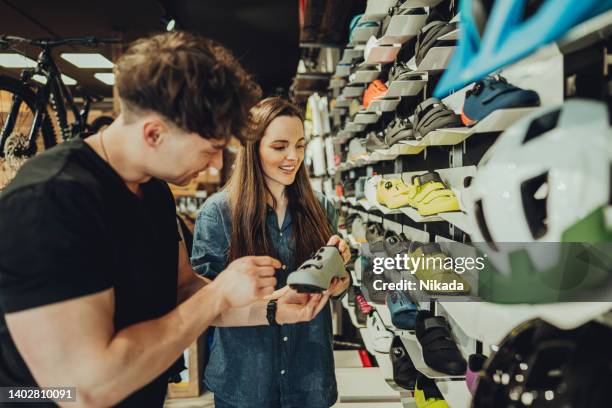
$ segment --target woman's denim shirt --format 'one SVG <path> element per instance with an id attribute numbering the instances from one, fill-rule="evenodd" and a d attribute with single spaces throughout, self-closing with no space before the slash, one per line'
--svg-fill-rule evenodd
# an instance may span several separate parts
<path id="1" fill-rule="evenodd" d="M 337 387 L 334 370 L 333 349 L 333 337 L 331 311 L 329 303 L 311 322 L 283 325 L 276 327 L 267 326 L 216 328 L 209 361 L 205 375 L 206 386 L 220 398 L 228 403 L 242 407 L 277 407 L 280 400 L 280 407 L 305 407 L 320 408 L 333 406 L 337 398 Z M 199 212 L 195 228 L 193 250 L 191 261 L 193 268 L 200 274 L 212 279 L 227 266 L 231 235 L 231 210 L 224 191 L 210 197 Z M 269 206 L 266 221 L 269 236 L 275 251 L 275 256 L 284 266 L 276 272 L 279 288 L 285 286 L 288 274 L 297 268 L 294 257 L 295 246 L 292 242 L 292 222 L 288 210 L 280 230 L 276 212 Z M 333 204 L 320 194 L 319 198 L 333 229 L 336 234 L 337 215 Z M 309 231 L 302 231 L 306 236 Z"/>

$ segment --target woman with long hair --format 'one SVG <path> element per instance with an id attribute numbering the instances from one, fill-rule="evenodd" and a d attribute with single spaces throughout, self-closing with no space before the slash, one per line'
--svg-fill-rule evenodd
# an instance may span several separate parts
<path id="1" fill-rule="evenodd" d="M 280 291 L 286 291 L 287 276 L 323 245 L 337 245 L 347 263 L 351 253 L 345 242 L 335 235 L 337 216 L 333 205 L 323 196 L 313 191 L 303 162 L 306 142 L 304 135 L 303 116 L 298 108 L 280 97 L 263 99 L 252 111 L 253 126 L 252 137 L 240 150 L 230 181 L 223 190 L 208 199 L 200 212 L 196 224 L 192 261 L 193 269 L 212 279 L 231 261 L 246 255 L 270 255 L 282 261 L 282 268 L 275 273 Z M 338 399 L 334 370 L 331 310 L 328 303 L 313 320 L 303 323 L 248 327 L 216 328 L 210 357 L 205 376 L 206 385 L 214 392 L 216 408 L 228 407 L 253 408 L 299 407 L 328 408 Z M 349 285 L 348 273 L 341 279 L 334 280 L 327 293 L 332 296 L 342 294 Z M 293 299 L 303 303 L 305 295 L 295 293 Z"/>

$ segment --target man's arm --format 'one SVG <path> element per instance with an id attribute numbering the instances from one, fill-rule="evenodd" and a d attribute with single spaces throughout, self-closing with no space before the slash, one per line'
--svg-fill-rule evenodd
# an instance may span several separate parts
<path id="1" fill-rule="evenodd" d="M 267 314 L 267 304 L 270 299 L 278 299 L 276 321 L 280 324 L 288 324 L 312 320 L 320 311 L 328 300 L 330 296 L 297 296 L 287 289 L 276 292 L 266 300 L 260 300 L 244 307 L 226 309 L 213 320 L 210 325 L 220 327 L 235 327 L 268 325 Z M 188 299 L 200 289 L 212 282 L 208 279 L 199 275 L 192 269 L 185 245 L 181 240 L 179 244 L 178 277 L 178 302 L 181 303 Z"/>
<path id="2" fill-rule="evenodd" d="M 77 406 L 109 406 L 114 405 L 154 379 L 170 366 L 178 357 L 211 323 L 221 312 L 231 307 L 242 307 L 272 292 L 275 283 L 274 270 L 281 264 L 269 257 L 245 257 L 230 264 L 222 277 L 202 288 L 172 311 L 160 318 L 135 324 L 116 332 L 112 322 L 115 309 L 113 288 L 95 294 L 12 313 L 5 314 L 7 325 L 18 349 L 39 386 L 77 386 Z"/>

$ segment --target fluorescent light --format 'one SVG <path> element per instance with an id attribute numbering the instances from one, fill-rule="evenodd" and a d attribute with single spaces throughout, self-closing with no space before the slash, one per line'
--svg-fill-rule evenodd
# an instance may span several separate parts
<path id="1" fill-rule="evenodd" d="M 76 85 L 77 81 L 74 79 L 64 74 L 61 74 L 62 80 L 64 84 L 69 86 L 72 85 Z M 47 78 L 42 75 L 36 74 L 31 78 L 40 83 L 45 84 L 47 83 Z"/>
<path id="2" fill-rule="evenodd" d="M 113 63 L 101 54 L 97 53 L 62 53 L 61 56 L 63 59 L 80 68 L 113 68 Z"/>
<path id="3" fill-rule="evenodd" d="M 69 86 L 72 85 L 76 85 L 77 83 L 78 82 L 74 79 L 64 74 L 61 74 L 62 82 L 63 80 L 64 84 Z"/>
<path id="4" fill-rule="evenodd" d="M 37 74 L 36 74 L 31 78 L 38 82 L 44 84 L 48 83 L 47 82 L 47 78 L 45 76 Z"/>
<path id="5" fill-rule="evenodd" d="M 175 27 L 176 23 L 175 19 L 170 19 L 166 26 L 166 31 L 173 31 Z"/>
<path id="6" fill-rule="evenodd" d="M 115 77 L 113 73 L 96 73 L 95 72 L 94 77 L 100 81 L 108 85 L 114 85 L 115 81 Z"/>
<path id="7" fill-rule="evenodd" d="M 33 68 L 37 66 L 37 62 L 20 54 L 12 53 L 0 53 L 0 66 L 7 68 Z"/>

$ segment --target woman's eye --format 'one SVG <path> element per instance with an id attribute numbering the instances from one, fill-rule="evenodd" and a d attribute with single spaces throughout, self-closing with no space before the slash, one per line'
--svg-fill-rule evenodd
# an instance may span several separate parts
<path id="1" fill-rule="evenodd" d="M 281 151 L 285 149 L 285 147 L 283 146 L 273 146 L 273 149 L 279 151 Z"/>
<path id="2" fill-rule="evenodd" d="M 296 147 L 299 149 L 305 149 L 305 145 L 300 145 Z"/>

